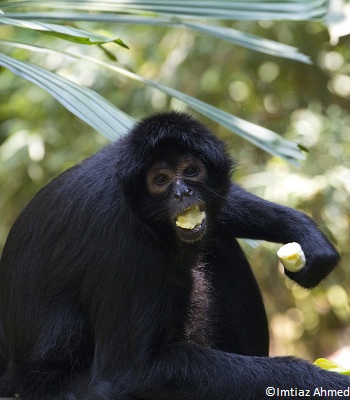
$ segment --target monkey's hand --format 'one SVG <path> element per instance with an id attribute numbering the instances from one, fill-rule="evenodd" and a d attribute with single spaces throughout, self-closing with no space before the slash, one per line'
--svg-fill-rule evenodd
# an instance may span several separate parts
<path id="1" fill-rule="evenodd" d="M 320 230 L 312 219 L 299 211 L 260 199 L 241 188 L 237 184 L 232 184 L 228 197 L 228 201 L 223 211 L 222 218 L 225 234 L 229 232 L 236 238 L 245 238 L 259 240 L 264 240 L 277 243 L 287 243 L 296 242 L 300 244 L 305 255 L 305 266 L 298 271 L 294 272 L 285 267 L 285 275 L 306 289 L 314 287 L 334 269 L 340 260 L 340 256 L 334 246 Z"/>
<path id="2" fill-rule="evenodd" d="M 292 270 L 287 264 L 287 263 L 282 260 L 281 261 L 284 266 L 286 276 L 293 280 L 303 287 L 306 288 L 310 288 L 314 287 L 334 269 L 340 259 L 340 255 L 329 241 L 325 239 L 324 235 L 320 234 L 322 232 L 316 232 L 318 235 L 313 234 L 311 238 L 301 238 L 295 241 L 300 242 L 302 249 L 299 250 L 305 254 L 304 259 L 302 255 L 300 255 L 299 251 L 296 251 L 297 255 L 295 257 L 301 259 L 301 268 L 297 271 Z M 298 262 L 294 266 L 298 266 Z"/>
<path id="3" fill-rule="evenodd" d="M 276 253 L 285 269 L 291 272 L 297 272 L 304 268 L 306 261 L 304 253 L 299 243 L 294 242 L 288 243 L 280 248 Z"/>

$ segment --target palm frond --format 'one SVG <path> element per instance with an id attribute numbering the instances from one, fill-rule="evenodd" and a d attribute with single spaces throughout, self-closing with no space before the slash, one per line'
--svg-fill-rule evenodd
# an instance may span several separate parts
<path id="1" fill-rule="evenodd" d="M 104 135 L 109 139 L 113 140 L 120 135 L 124 134 L 132 126 L 133 121 L 130 117 L 114 106 L 97 93 L 87 88 L 84 88 L 74 83 L 63 77 L 28 62 L 20 61 L 4 54 L 0 54 L 0 64 L 10 70 L 14 73 L 41 87 L 54 97 L 65 107 L 71 112 Z"/>
<path id="2" fill-rule="evenodd" d="M 45 23 L 33 20 L 25 20 L 8 18 L 0 15 L 0 25 L 7 25 L 34 30 L 55 36 L 65 40 L 81 44 L 89 45 L 100 44 L 104 44 L 113 42 L 125 48 L 129 47 L 119 38 L 111 38 L 98 34 L 66 26 L 55 24 Z"/>
<path id="3" fill-rule="evenodd" d="M 196 22 L 176 20 L 172 18 L 129 15 L 99 14 L 62 13 L 58 12 L 44 13 L 37 12 L 35 13 L 6 13 L 13 21 L 18 20 L 20 24 L 24 26 L 24 22 L 29 19 L 29 23 L 37 24 L 40 19 L 58 21 L 82 21 L 120 23 L 133 25 L 138 24 L 156 26 L 162 26 L 174 28 L 185 28 L 192 31 L 214 37 L 226 41 L 235 45 L 247 48 L 259 52 L 279 57 L 290 59 L 304 63 L 311 64 L 310 58 L 299 51 L 294 47 L 247 33 L 230 28 L 215 25 Z M 74 32 L 70 33 L 73 37 Z M 0 15 L 0 24 L 2 19 Z"/>
<path id="4" fill-rule="evenodd" d="M 286 139 L 267 129 L 234 116 L 202 101 L 149 79 L 144 78 L 124 68 L 110 64 L 94 58 L 68 51 L 62 52 L 61 50 L 60 54 L 95 63 L 136 81 L 154 88 L 185 103 L 189 107 L 206 116 L 224 126 L 231 131 L 257 146 L 274 155 L 281 157 L 294 164 L 299 165 L 301 160 L 305 159 L 304 155 L 297 144 Z M 0 43 L 25 48 L 29 50 L 50 53 L 57 53 L 57 51 L 36 46 L 0 41 Z M 39 86 L 46 85 L 44 69 L 40 69 L 40 81 L 39 81 L 34 69 L 27 79 L 35 83 L 40 84 Z M 72 111 L 80 118 L 86 121 L 91 117 L 91 109 L 83 107 L 79 110 L 77 105 Z M 12 70 L 15 73 L 17 73 L 15 60 L 12 69 L 8 67 L 10 61 L 8 56 L 6 65 L 0 58 L 0 63 Z M 19 73 L 22 77 L 26 77 L 25 62 Z M 64 100 L 64 93 L 59 94 L 59 101 L 65 105 Z M 78 98 L 80 91 L 77 87 L 77 93 L 72 93 L 72 97 Z M 55 94 L 54 86 L 45 89 Z M 62 85 L 62 77 L 58 77 L 59 85 Z M 93 91 L 89 90 L 89 97 L 93 96 Z M 72 105 L 69 101 L 67 106 L 72 107 Z M 96 114 L 100 111 L 96 109 L 94 112 Z M 97 98 L 101 97 L 96 92 Z M 70 91 L 72 90 L 72 86 L 70 86 Z"/>
<path id="5" fill-rule="evenodd" d="M 184 18 L 198 18 L 228 20 L 305 20 L 309 19 L 322 18 L 326 15 L 328 0 L 290 0 L 280 1 L 276 0 L 264 1 L 258 1 L 248 0 L 244 1 L 228 0 L 211 1 L 193 0 L 187 0 L 165 1 L 161 0 L 125 1 L 114 0 L 95 2 L 83 0 L 61 1 L 57 0 L 52 2 L 38 1 L 13 1 L 10 3 L 0 3 L 0 7 L 4 10 L 27 7 L 32 11 L 37 9 L 54 10 L 60 9 L 81 10 L 98 11 L 119 12 L 140 14 L 141 13 L 147 13 L 151 15 L 166 15 Z"/>

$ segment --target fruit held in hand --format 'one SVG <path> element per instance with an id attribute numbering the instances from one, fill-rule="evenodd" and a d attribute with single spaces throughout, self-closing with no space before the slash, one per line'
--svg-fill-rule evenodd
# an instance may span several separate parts
<path id="1" fill-rule="evenodd" d="M 305 264 L 305 256 L 303 251 L 298 243 L 294 242 L 285 245 L 280 248 L 277 252 L 279 258 L 285 269 L 291 272 L 297 272 L 304 268 Z"/>

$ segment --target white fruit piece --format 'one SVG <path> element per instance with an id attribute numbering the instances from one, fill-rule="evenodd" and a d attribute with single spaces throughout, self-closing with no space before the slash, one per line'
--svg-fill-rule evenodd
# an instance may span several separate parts
<path id="1" fill-rule="evenodd" d="M 280 248 L 277 252 L 278 257 L 285 268 L 286 269 L 291 272 L 297 272 L 304 268 L 306 260 L 304 253 L 300 245 L 296 242 L 292 242 L 285 245 Z"/>
<path id="2" fill-rule="evenodd" d="M 198 226 L 202 223 L 206 216 L 204 211 L 200 211 L 199 205 L 195 205 L 186 210 L 182 213 L 178 215 L 176 221 L 175 221 L 177 226 L 181 228 L 191 230 Z"/>

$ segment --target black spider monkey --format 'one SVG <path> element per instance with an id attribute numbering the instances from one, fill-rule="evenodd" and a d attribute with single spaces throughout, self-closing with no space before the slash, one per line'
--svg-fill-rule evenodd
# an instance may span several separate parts
<path id="1" fill-rule="evenodd" d="M 307 288 L 313 287 L 331 272 L 340 256 L 312 220 L 300 212 L 261 199 L 247 192 L 231 181 L 233 164 L 222 142 L 200 123 L 186 114 L 171 112 L 144 118 L 125 136 L 59 176 L 41 190 L 26 207 L 13 225 L 1 259 L 0 274 L 0 396 L 20 394 L 22 400 L 129 400 L 133 399 L 172 400 L 264 400 L 266 387 L 307 390 L 319 387 L 330 389 L 346 389 L 350 384 L 350 378 L 322 370 L 302 360 L 289 357 L 268 358 L 268 326 L 261 295 L 248 263 L 235 238 L 251 238 L 283 243 L 295 241 L 301 244 L 307 259 L 306 267 L 298 273 L 285 272 L 290 278 Z"/>

